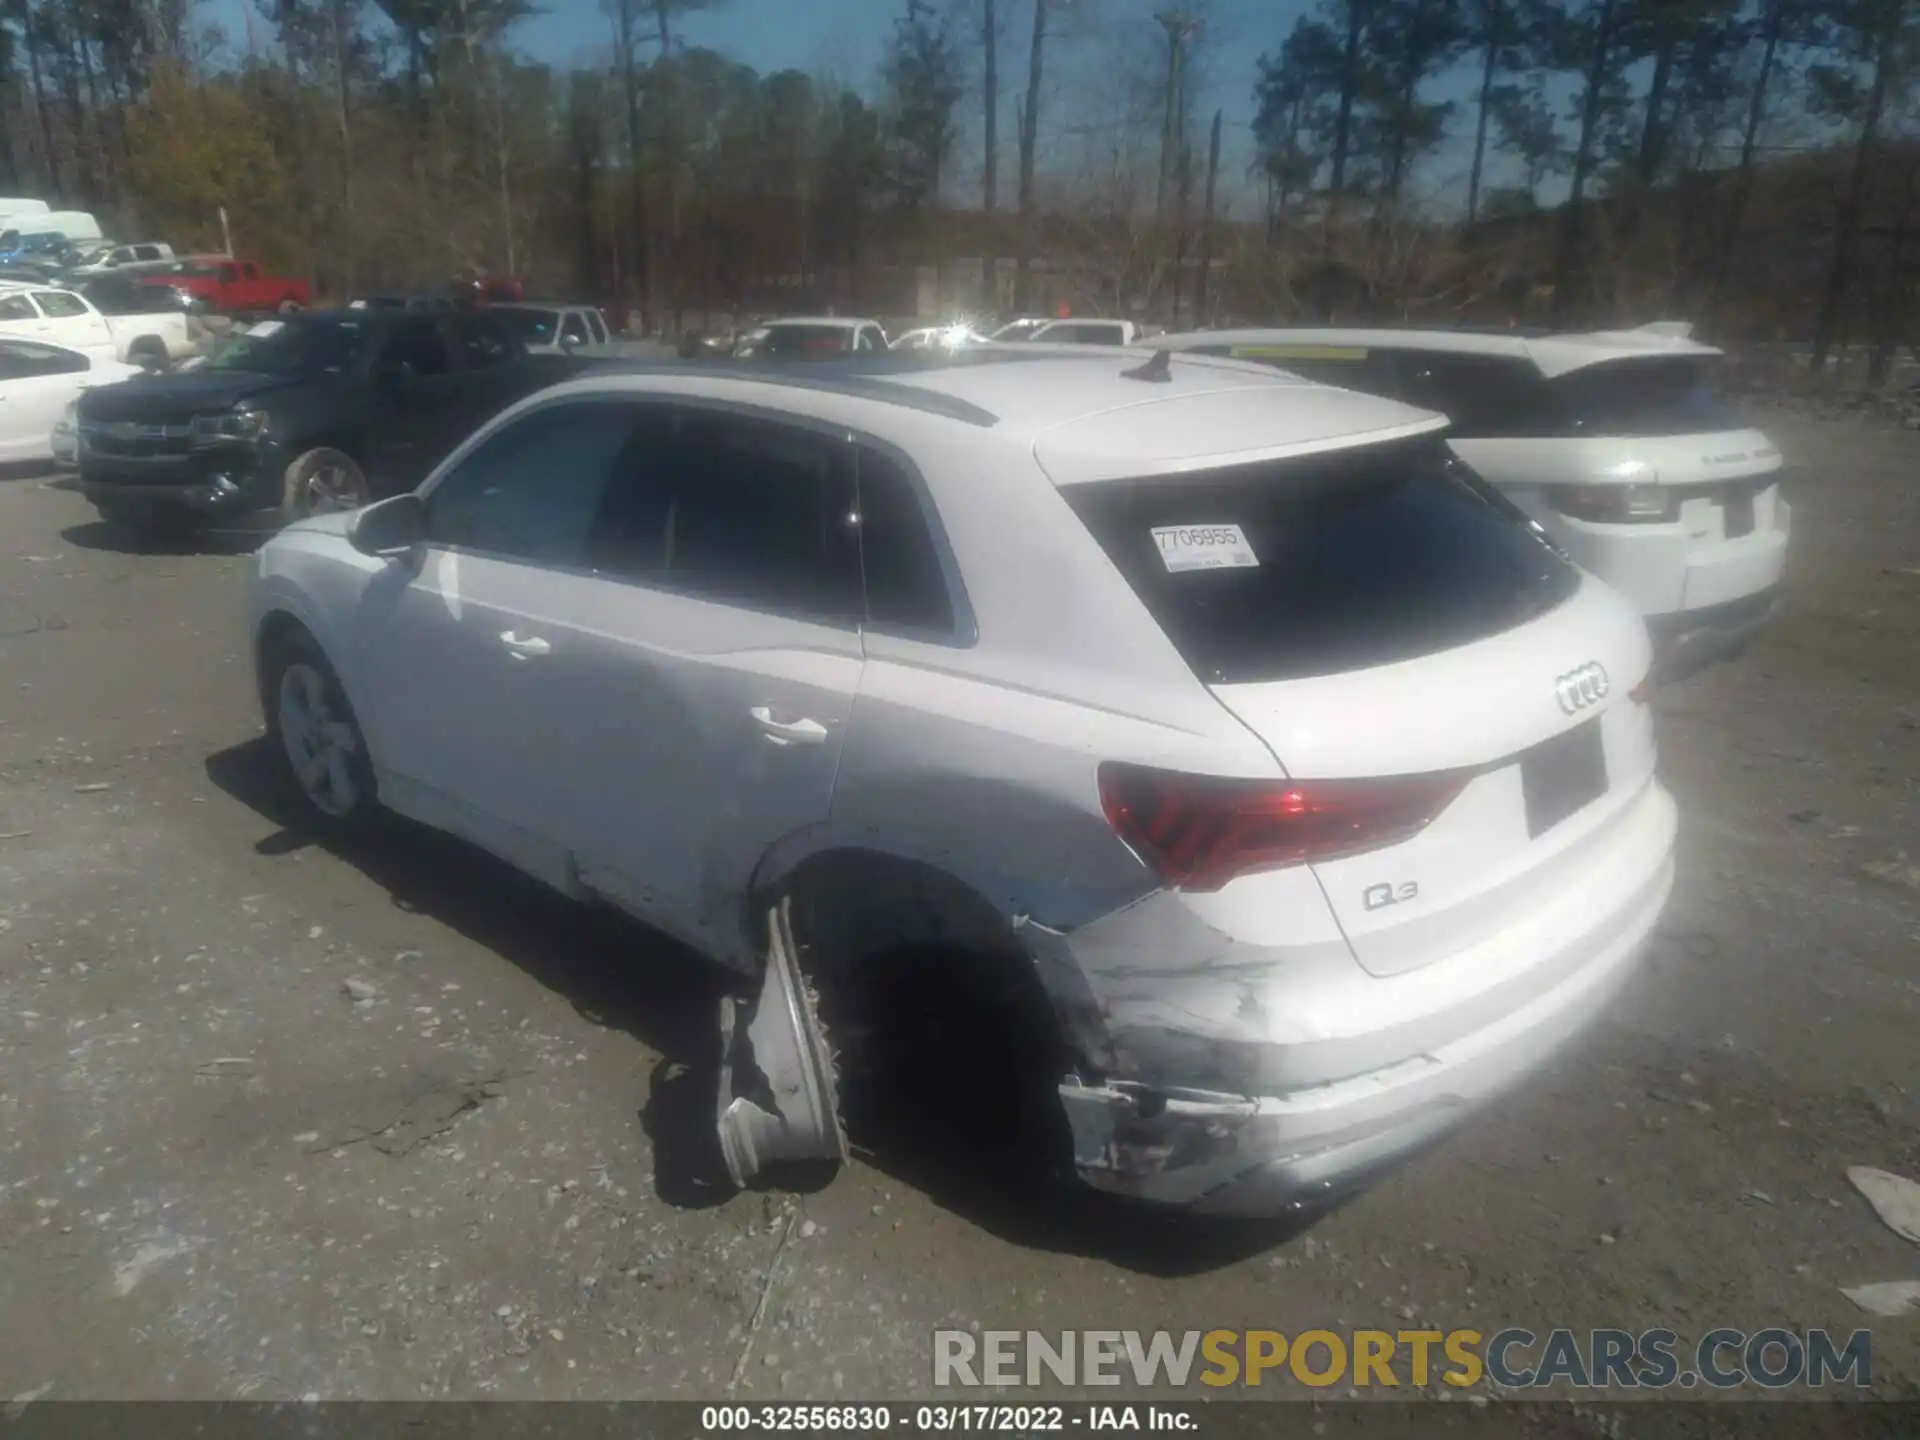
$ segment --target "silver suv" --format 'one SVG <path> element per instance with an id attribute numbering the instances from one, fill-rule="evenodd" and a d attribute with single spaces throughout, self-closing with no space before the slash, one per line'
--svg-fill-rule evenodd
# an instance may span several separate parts
<path id="1" fill-rule="evenodd" d="M 745 1183 L 781 1160 L 844 1158 L 840 1057 L 859 1032 L 836 1022 L 898 957 L 935 953 L 956 986 L 991 977 L 1012 1032 L 1048 1037 L 1031 1051 L 1079 1177 L 1106 1191 L 1211 1213 L 1270 1214 L 1349 1186 L 1443 1130 L 1594 1019 L 1628 976 L 1672 884 L 1675 807 L 1654 777 L 1647 634 L 1630 604 L 1565 562 L 1515 510 L 1446 453 L 1442 417 L 1230 360 L 994 347 L 775 371 L 609 370 L 541 392 L 484 426 L 412 494 L 289 527 L 258 552 L 251 623 L 266 724 L 315 819 L 351 826 L 381 805 L 465 837 L 569 894 L 609 902 L 687 943 L 736 975 L 716 1121 L 733 1175 Z"/>

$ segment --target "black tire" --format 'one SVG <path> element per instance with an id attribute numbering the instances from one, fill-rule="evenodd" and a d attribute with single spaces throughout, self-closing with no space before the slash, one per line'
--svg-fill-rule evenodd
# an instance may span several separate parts
<path id="1" fill-rule="evenodd" d="M 289 629 L 269 642 L 261 663 L 261 699 L 268 737 L 281 778 L 306 819 L 316 827 L 340 835 L 363 833 L 378 815 L 377 785 L 365 738 L 339 678 L 317 643 L 304 629 Z"/>
<path id="2" fill-rule="evenodd" d="M 331 447 L 318 447 L 297 457 L 287 468 L 283 482 L 282 515 L 290 523 L 318 513 L 359 508 L 371 500 L 371 492 L 364 470 L 349 454 Z"/>

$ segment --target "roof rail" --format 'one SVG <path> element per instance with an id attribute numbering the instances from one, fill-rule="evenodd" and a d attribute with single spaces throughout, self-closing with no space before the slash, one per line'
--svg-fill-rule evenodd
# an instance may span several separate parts
<path id="1" fill-rule="evenodd" d="M 677 376 L 724 376 L 787 388 L 871 400 L 939 416 L 986 429 L 997 425 L 1001 417 L 971 402 L 931 390 L 894 383 L 881 376 L 858 373 L 825 373 L 834 362 L 802 362 L 787 370 L 773 368 L 766 362 L 734 362 L 718 361 L 671 363 L 624 360 L 616 356 L 594 361 L 584 373 Z"/>

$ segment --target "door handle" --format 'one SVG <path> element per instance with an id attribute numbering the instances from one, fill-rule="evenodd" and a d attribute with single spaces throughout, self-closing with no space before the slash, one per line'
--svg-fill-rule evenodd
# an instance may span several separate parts
<path id="1" fill-rule="evenodd" d="M 803 717 L 789 719 L 777 717 L 772 707 L 758 706 L 751 709 L 750 714 L 758 726 L 770 737 L 780 743 L 821 744 L 827 737 L 829 732 L 825 726 L 814 720 Z"/>
<path id="2" fill-rule="evenodd" d="M 546 639 L 536 636 L 522 639 L 512 631 L 501 632 L 500 640 L 511 656 L 517 660 L 546 656 L 551 652 L 551 645 Z"/>

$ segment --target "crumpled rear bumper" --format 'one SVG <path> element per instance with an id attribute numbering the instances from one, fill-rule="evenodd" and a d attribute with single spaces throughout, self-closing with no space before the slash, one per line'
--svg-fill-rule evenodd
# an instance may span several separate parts
<path id="1" fill-rule="evenodd" d="M 1554 970 L 1552 982 L 1473 1030 L 1449 1033 L 1436 1027 L 1433 1047 L 1369 1071 L 1267 1094 L 1240 1094 L 1130 1081 L 1086 1083 L 1069 1076 L 1059 1091 L 1073 1133 L 1076 1169 L 1097 1190 L 1208 1215 L 1267 1218 L 1322 1204 L 1356 1188 L 1444 1135 L 1478 1106 L 1511 1088 L 1598 1018 L 1631 976 L 1673 884 L 1671 801 L 1656 790 L 1648 823 L 1667 837 L 1668 844 L 1584 935 L 1563 937 L 1577 963 Z"/>

